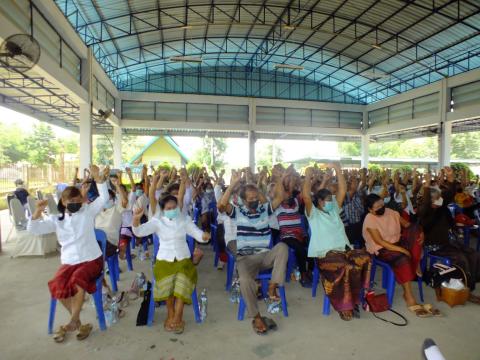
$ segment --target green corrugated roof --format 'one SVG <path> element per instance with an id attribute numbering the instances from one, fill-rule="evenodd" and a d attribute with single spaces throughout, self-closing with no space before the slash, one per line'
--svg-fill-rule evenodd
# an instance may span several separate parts
<path id="1" fill-rule="evenodd" d="M 132 164 L 140 158 L 147 149 L 160 139 L 160 137 L 156 136 L 143 147 L 135 156 L 130 159 L 129 164 Z M 177 143 L 169 136 L 163 136 L 163 137 L 172 148 L 187 162 L 190 160 L 188 158 L 179 147 Z"/>

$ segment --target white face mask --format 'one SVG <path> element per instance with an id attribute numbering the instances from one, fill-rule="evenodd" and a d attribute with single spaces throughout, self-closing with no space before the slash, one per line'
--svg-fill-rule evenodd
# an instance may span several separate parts
<path id="1" fill-rule="evenodd" d="M 439 207 L 443 205 L 443 199 L 441 196 L 440 198 L 434 201 L 433 204 L 434 205 L 439 206 Z"/>

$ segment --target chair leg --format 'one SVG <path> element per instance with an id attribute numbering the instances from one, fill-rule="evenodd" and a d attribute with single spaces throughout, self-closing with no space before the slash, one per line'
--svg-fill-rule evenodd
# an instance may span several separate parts
<path id="1" fill-rule="evenodd" d="M 227 274 L 226 285 L 225 287 L 226 291 L 230 291 L 233 279 L 233 275 L 234 271 L 235 261 L 233 257 L 234 256 L 228 255 L 227 266 Z"/>
<path id="2" fill-rule="evenodd" d="M 48 334 L 52 334 L 53 332 L 54 323 L 55 317 L 57 300 L 53 298 L 51 298 L 50 307 L 49 319 L 48 324 Z"/>
<path id="3" fill-rule="evenodd" d="M 319 284 L 319 271 L 318 266 L 315 265 L 314 268 L 313 272 L 312 287 L 312 297 L 316 297 L 317 292 L 317 288 Z"/>
<path id="4" fill-rule="evenodd" d="M 373 288 L 374 286 L 376 272 L 376 268 L 377 266 L 375 260 L 373 260 L 371 265 L 370 282 L 370 288 Z"/>
<path id="5" fill-rule="evenodd" d="M 386 291 L 387 289 L 387 294 L 389 305 L 392 306 L 395 292 L 395 279 L 393 271 L 391 268 L 384 268 L 384 274 L 386 275 L 387 281 L 386 279 L 387 284 Z"/>
<path id="6" fill-rule="evenodd" d="M 424 299 L 423 286 L 423 281 L 422 277 L 418 277 L 417 275 L 417 281 L 419 290 L 419 294 L 420 300 L 423 304 L 424 303 Z"/>
<path id="7" fill-rule="evenodd" d="M 155 310 L 154 292 L 155 280 L 152 280 L 151 291 L 150 301 L 149 304 L 147 322 L 147 326 L 151 327 L 153 323 Z"/>
<path id="8" fill-rule="evenodd" d="M 143 239 L 142 237 L 142 241 L 143 249 L 144 251 L 148 251 L 148 240 L 145 236 Z"/>
<path id="9" fill-rule="evenodd" d="M 323 309 L 323 315 L 325 316 L 329 316 L 330 314 L 330 301 L 327 295 L 328 294 L 324 294 Z"/>
<path id="10" fill-rule="evenodd" d="M 108 267 L 110 280 L 113 292 L 117 292 L 118 291 L 117 284 L 116 270 L 115 263 L 113 257 L 111 257 L 107 259 L 107 263 Z"/>
<path id="11" fill-rule="evenodd" d="M 100 329 L 101 331 L 105 331 L 107 327 L 106 326 L 105 316 L 104 314 L 102 296 L 102 278 L 104 277 L 100 277 L 97 281 L 97 285 L 96 283 L 97 288 L 93 296 L 97 315 Z"/>
<path id="12" fill-rule="evenodd" d="M 244 320 L 244 316 L 246 307 L 246 305 L 242 296 L 240 296 L 240 299 L 238 313 L 237 318 L 239 321 L 243 321 Z"/>
<path id="13" fill-rule="evenodd" d="M 192 305 L 194 313 L 194 315 L 196 323 L 201 323 L 201 318 L 198 300 L 196 288 L 195 288 L 193 292 L 191 297 L 192 299 Z"/>
<path id="14" fill-rule="evenodd" d="M 286 295 L 284 286 L 279 286 L 279 291 L 281 299 L 282 306 L 282 310 L 285 317 L 288 317 L 288 304 L 286 299 Z"/>
<path id="15" fill-rule="evenodd" d="M 131 246 L 129 243 L 126 248 L 126 258 L 128 271 L 133 271 L 133 264 L 131 254 Z M 133 237 L 130 241 L 131 243 L 134 242 Z"/>
<path id="16" fill-rule="evenodd" d="M 117 252 L 114 256 L 115 270 L 116 280 L 119 281 L 120 279 L 120 274 L 119 259 L 118 254 Z"/>

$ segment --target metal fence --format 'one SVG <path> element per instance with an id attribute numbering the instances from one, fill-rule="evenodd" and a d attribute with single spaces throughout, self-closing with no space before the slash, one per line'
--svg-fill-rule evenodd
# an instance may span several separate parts
<path id="1" fill-rule="evenodd" d="M 15 191 L 15 180 L 19 179 L 24 180 L 25 188 L 30 189 L 43 189 L 58 183 L 71 182 L 74 176 L 75 168 L 78 164 L 74 162 L 67 162 L 61 166 L 55 165 L 47 165 L 39 167 L 27 164 L 18 164 L 0 165 L 0 195 Z"/>

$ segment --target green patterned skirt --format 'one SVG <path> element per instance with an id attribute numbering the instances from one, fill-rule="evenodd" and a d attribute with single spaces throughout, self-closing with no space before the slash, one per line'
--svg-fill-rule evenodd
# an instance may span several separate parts
<path id="1" fill-rule="evenodd" d="M 197 271 L 190 258 L 172 262 L 157 259 L 155 263 L 153 271 L 155 279 L 154 294 L 154 301 L 163 301 L 172 296 L 181 299 L 186 304 L 191 304 L 191 296 L 196 285 L 197 281 Z"/>

